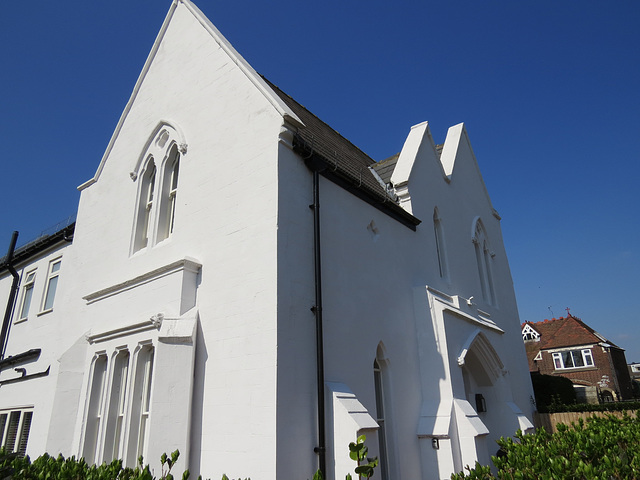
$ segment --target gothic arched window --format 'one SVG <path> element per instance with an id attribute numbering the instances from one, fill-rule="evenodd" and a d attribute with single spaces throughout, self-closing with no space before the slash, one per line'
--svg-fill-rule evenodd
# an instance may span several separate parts
<path id="1" fill-rule="evenodd" d="M 481 219 L 476 219 L 475 223 L 474 234 L 472 240 L 475 250 L 478 271 L 483 299 L 488 303 L 492 305 L 496 304 L 495 288 L 494 286 L 492 265 L 494 254 L 491 250 L 489 242 L 483 225 Z"/>

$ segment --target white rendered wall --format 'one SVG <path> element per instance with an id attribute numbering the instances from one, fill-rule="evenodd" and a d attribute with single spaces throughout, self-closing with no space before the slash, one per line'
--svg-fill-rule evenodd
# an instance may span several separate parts
<path id="1" fill-rule="evenodd" d="M 74 275 L 67 261 L 71 247 L 70 243 L 62 241 L 23 264 L 16 265 L 16 269 L 21 278 L 11 321 L 5 353 L 5 358 L 38 348 L 42 349 L 39 358 L 12 366 L 0 372 L 0 380 L 8 380 L 21 376 L 13 368 L 26 368 L 26 374 L 31 375 L 49 370 L 49 375 L 14 383 L 6 384 L 0 387 L 0 409 L 18 409 L 26 407 L 33 407 L 33 414 L 26 454 L 37 456 L 45 451 L 57 376 L 59 372 L 59 351 L 55 347 L 55 339 L 59 338 L 61 327 L 66 319 L 64 312 L 68 288 L 73 279 Z M 61 264 L 56 293 L 52 309 L 43 311 L 45 288 L 48 278 L 47 274 L 51 261 L 61 259 Z M 35 270 L 36 277 L 28 316 L 26 320 L 19 320 L 19 308 L 22 300 L 25 274 Z M 0 298 L 8 300 L 13 277 L 6 271 L 0 279 Z M 7 304 L 3 303 L 2 308 L 3 316 Z"/>
<path id="2" fill-rule="evenodd" d="M 414 232 L 321 177 L 320 187 L 325 367 L 326 382 L 344 382 L 374 417 L 373 361 L 381 341 L 389 370 L 389 388 L 394 394 L 387 408 L 392 474 L 395 478 L 417 478 L 443 464 L 451 468 L 455 448 L 444 438 L 437 455 L 425 460 L 432 436 L 420 441 L 416 432 L 449 435 L 454 396 L 465 398 L 461 367 L 456 363 L 461 347 L 479 325 L 467 322 L 444 322 L 440 332 L 428 302 L 414 307 L 414 288 L 432 288 L 467 299 L 474 296 L 472 312 L 487 311 L 498 330 L 488 329 L 487 336 L 507 370 L 508 393 L 501 401 L 513 400 L 529 417 L 531 388 L 521 340 L 514 294 L 499 226 L 462 126 L 452 128 L 442 156 L 449 155 L 452 174 L 448 179 L 434 150 L 425 124 L 408 151 L 403 151 L 397 169 L 405 169 L 411 212 L 423 221 Z M 308 308 L 313 304 L 312 213 L 307 209 L 312 200 L 311 175 L 300 159 L 281 149 L 281 177 L 289 188 L 281 197 L 279 229 L 279 299 L 280 338 L 288 339 L 297 331 L 300 339 L 287 355 L 279 342 L 279 371 L 296 371 L 294 390 L 301 396 L 314 399 L 315 387 L 313 317 Z M 493 275 L 497 299 L 496 306 L 483 302 L 472 237 L 473 221 L 481 217 L 494 252 Z M 297 399 L 289 394 L 279 401 L 279 443 L 286 450 L 287 439 L 305 436 L 302 432 L 315 431 L 306 414 L 295 408 Z M 437 206 L 445 233 L 448 268 L 446 279 L 439 275 L 432 218 Z M 508 422 L 489 421 L 493 428 L 488 449 L 496 436 L 513 434 L 519 426 L 515 414 Z M 303 459 L 312 446 L 307 442 L 289 442 Z M 429 416 L 435 415 L 429 433 L 423 427 Z M 423 328 L 432 340 L 416 341 Z M 444 479 L 452 472 L 445 467 L 439 473 Z M 377 450 L 375 437 L 368 442 Z M 297 236 L 305 241 L 296 243 L 291 240 Z M 410 157 L 411 165 L 400 163 Z"/>
<path id="3" fill-rule="evenodd" d="M 77 301 L 73 316 L 77 330 L 106 328 L 114 321 L 133 322 L 147 319 L 158 312 L 173 318 L 180 314 L 178 286 L 171 291 L 143 292 L 104 308 L 81 300 L 86 295 L 142 275 L 161 266 L 189 256 L 202 265 L 197 281 L 198 330 L 196 336 L 195 378 L 191 410 L 191 459 L 181 458 L 177 471 L 189 462 L 192 474 L 215 478 L 225 474 L 275 479 L 276 319 L 277 138 L 282 117 L 188 9 L 180 2 L 114 140 L 96 182 L 82 190 L 74 250 L 74 267 L 80 271 L 73 294 Z M 181 129 L 189 146 L 181 159 L 174 232 L 167 240 L 130 256 L 138 184 L 129 177 L 150 135 L 160 120 L 167 120 Z M 159 459 L 146 458 L 153 465 Z"/>

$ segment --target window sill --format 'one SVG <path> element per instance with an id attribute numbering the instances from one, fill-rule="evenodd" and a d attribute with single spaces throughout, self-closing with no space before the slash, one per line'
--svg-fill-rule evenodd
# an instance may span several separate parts
<path id="1" fill-rule="evenodd" d="M 26 322 L 28 319 L 28 317 L 23 318 L 19 319 L 18 319 L 13 322 L 14 324 L 18 324 Z"/>
<path id="2" fill-rule="evenodd" d="M 598 370 L 598 368 L 594 366 L 586 366 L 584 367 L 560 368 L 556 368 L 555 371 L 559 373 L 576 372 L 591 371 Z"/>
<path id="3" fill-rule="evenodd" d="M 38 317 L 49 313 L 53 311 L 53 308 L 49 308 L 51 309 L 44 310 L 38 313 L 37 314 Z"/>

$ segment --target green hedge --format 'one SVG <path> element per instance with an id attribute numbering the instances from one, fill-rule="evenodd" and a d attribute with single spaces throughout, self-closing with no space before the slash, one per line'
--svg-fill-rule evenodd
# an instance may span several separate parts
<path id="1" fill-rule="evenodd" d="M 135 468 L 123 467 L 122 460 L 115 460 L 108 464 L 104 463 L 98 466 L 94 465 L 88 465 L 83 458 L 78 460 L 74 457 L 66 458 L 61 455 L 53 457 L 45 453 L 32 462 L 28 456 L 21 457 L 14 453 L 8 453 L 0 448 L 0 480 L 8 479 L 15 480 L 156 480 L 155 476 L 151 474 L 149 466 L 142 466 L 143 460 L 140 456 L 139 465 Z M 160 480 L 174 480 L 171 469 L 179 457 L 179 453 L 176 449 L 171 455 L 163 454 L 161 458 L 161 473 Z M 182 480 L 188 480 L 190 471 L 185 470 L 182 476 Z"/>
<path id="2" fill-rule="evenodd" d="M 500 457 L 492 457 L 496 473 L 492 473 L 490 467 L 476 464 L 475 468 L 451 476 L 451 480 L 487 480 L 492 479 L 511 480 L 615 480 L 640 479 L 640 418 L 624 415 L 621 419 L 611 415 L 601 417 L 593 417 L 569 426 L 561 424 L 557 426 L 558 432 L 550 435 L 543 429 L 538 430 L 535 434 L 525 435 L 518 431 L 515 439 L 503 438 L 498 441 L 501 449 Z"/>
<path id="3" fill-rule="evenodd" d="M 29 456 L 22 457 L 15 453 L 9 453 L 0 447 L 0 480 L 156 480 L 155 476 L 151 472 L 149 465 L 143 466 L 143 458 L 139 456 L 137 468 L 123 467 L 122 460 L 114 460 L 110 464 L 94 465 L 88 465 L 83 458 L 78 460 L 74 457 L 64 458 L 61 454 L 56 458 L 52 457 L 46 453 L 31 463 Z M 359 479 L 369 478 L 373 475 L 378 464 L 377 456 L 372 459 L 368 457 L 368 448 L 365 444 L 366 436 L 361 434 L 356 441 L 349 444 L 349 457 L 356 462 L 355 472 Z M 175 480 L 171 471 L 179 457 L 179 451 L 175 450 L 171 455 L 161 454 L 161 473 L 158 480 Z M 314 475 L 312 480 L 323 480 L 321 472 L 317 471 Z M 182 475 L 182 480 L 188 480 L 190 476 L 189 470 L 185 470 Z M 352 476 L 348 473 L 345 480 L 352 480 Z M 221 480 L 230 480 L 224 473 Z M 200 475 L 197 480 L 203 480 Z"/>
<path id="4" fill-rule="evenodd" d="M 569 405 L 555 404 L 543 409 L 537 408 L 540 413 L 576 412 L 592 412 L 635 411 L 640 410 L 640 402 L 636 401 L 631 402 L 615 402 L 599 404 L 571 404 Z"/>

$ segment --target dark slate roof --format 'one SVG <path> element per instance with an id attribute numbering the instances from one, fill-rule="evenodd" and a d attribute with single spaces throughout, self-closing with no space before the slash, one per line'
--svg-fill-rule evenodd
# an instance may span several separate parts
<path id="1" fill-rule="evenodd" d="M 398 160 L 400 153 L 394 155 L 373 165 L 373 167 L 376 172 L 380 177 L 385 184 L 390 184 L 390 180 Z"/>
<path id="2" fill-rule="evenodd" d="M 14 252 L 12 264 L 17 265 L 37 255 L 51 247 L 63 241 L 72 241 L 73 235 L 75 228 L 75 215 L 66 221 L 58 224 L 43 232 L 34 240 L 16 249 Z M 0 275 L 7 270 L 6 255 L 0 258 Z"/>
<path id="3" fill-rule="evenodd" d="M 316 169 L 324 176 L 414 230 L 420 221 L 397 204 L 395 198 L 378 180 L 371 170 L 377 164 L 374 160 L 323 121 L 276 86 L 263 77 L 265 81 L 285 104 L 301 119 L 305 126 L 297 128 L 294 149 L 307 161 L 311 168 Z"/>

